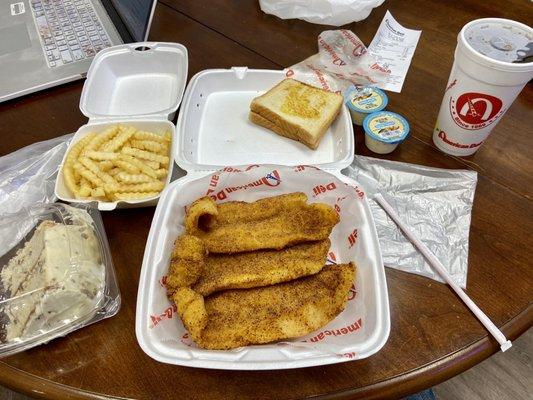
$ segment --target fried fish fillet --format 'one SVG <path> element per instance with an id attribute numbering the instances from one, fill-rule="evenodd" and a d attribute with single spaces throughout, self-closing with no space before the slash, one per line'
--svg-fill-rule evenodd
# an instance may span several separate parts
<path id="1" fill-rule="evenodd" d="M 338 315 L 345 307 L 355 272 L 355 264 L 326 265 L 319 273 L 292 281 L 259 288 L 223 291 L 205 298 L 191 288 L 185 287 L 179 289 L 173 294 L 173 299 L 177 306 L 178 313 L 189 333 L 198 346 L 207 349 L 230 349 L 246 345 L 268 343 L 273 341 L 303 336 L 325 325 Z"/>
<path id="2" fill-rule="evenodd" d="M 176 241 L 172 259 L 167 278 L 167 289 L 171 295 L 178 287 L 191 286 L 195 291 L 204 296 L 222 290 L 258 287 L 287 281 L 319 272 L 324 266 L 330 246 L 330 239 L 320 241 L 300 244 L 279 251 L 273 250 L 264 250 L 227 255 L 223 254 L 211 254 L 207 255 L 201 239 L 191 235 L 182 235 Z"/>
<path id="3" fill-rule="evenodd" d="M 281 249 L 288 246 L 308 241 L 316 241 L 328 238 L 333 228 L 339 221 L 339 216 L 331 206 L 322 203 L 306 204 L 307 197 L 302 193 L 291 194 L 272 197 L 259 200 L 253 203 L 237 202 L 230 202 L 218 205 L 209 197 L 200 198 L 190 206 L 185 219 L 186 232 L 202 239 L 210 253 L 223 253 L 227 254 L 264 249 Z"/>

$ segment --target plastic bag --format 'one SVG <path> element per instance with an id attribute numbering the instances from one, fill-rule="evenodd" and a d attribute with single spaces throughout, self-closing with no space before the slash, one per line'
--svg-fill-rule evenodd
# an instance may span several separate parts
<path id="1" fill-rule="evenodd" d="M 45 141 L 35 143 L 0 158 L 0 209 L 2 213 L 13 213 L 30 206 L 41 203 L 51 203 L 57 199 L 54 192 L 55 179 L 63 156 L 73 135 L 69 134 Z"/>
<path id="2" fill-rule="evenodd" d="M 271 14 L 283 19 L 290 19 L 295 18 L 304 20 L 311 23 L 338 26 L 366 19 L 372 10 L 382 4 L 385 0 L 285 0 L 259 0 L 261 11 Z"/>

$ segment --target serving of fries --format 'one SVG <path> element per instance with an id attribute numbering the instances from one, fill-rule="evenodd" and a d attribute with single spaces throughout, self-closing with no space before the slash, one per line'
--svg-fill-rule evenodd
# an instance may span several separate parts
<path id="1" fill-rule="evenodd" d="M 72 196 L 78 199 L 88 199 L 102 201 L 112 201 L 145 199 L 157 196 L 165 186 L 165 181 L 169 171 L 171 136 L 170 132 L 159 134 L 138 130 L 131 126 L 115 125 L 100 133 L 92 132 L 75 143 L 71 148 L 65 160 L 63 167 L 63 173 L 64 181 Z"/>

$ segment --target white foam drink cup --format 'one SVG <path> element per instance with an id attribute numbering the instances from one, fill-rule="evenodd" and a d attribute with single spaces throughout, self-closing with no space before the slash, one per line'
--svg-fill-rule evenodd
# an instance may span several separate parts
<path id="1" fill-rule="evenodd" d="M 531 52 L 533 45 L 533 29 L 527 25 L 510 20 L 497 18 L 486 18 L 472 21 L 464 26 L 458 36 L 458 42 L 455 52 L 455 59 L 441 105 L 433 135 L 433 141 L 438 148 L 446 153 L 458 156 L 466 156 L 475 153 L 486 139 L 528 81 L 533 78 L 533 62 L 521 63 L 515 62 Z"/>

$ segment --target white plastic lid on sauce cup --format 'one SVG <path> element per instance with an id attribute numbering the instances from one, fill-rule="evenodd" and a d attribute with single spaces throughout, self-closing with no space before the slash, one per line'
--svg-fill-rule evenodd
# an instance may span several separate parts
<path id="1" fill-rule="evenodd" d="M 410 129 L 407 120 L 398 114 L 386 111 L 380 111 L 369 115 L 364 119 L 363 126 L 365 133 L 365 143 L 368 149 L 378 154 L 387 154 L 395 150 L 398 145 L 405 140 L 409 133 Z"/>
<path id="2" fill-rule="evenodd" d="M 382 90 L 369 86 L 363 87 L 359 87 L 352 85 L 345 92 L 344 100 L 350 112 L 354 124 L 362 125 L 365 117 L 369 114 L 384 110 L 388 103 L 388 97 Z"/>

